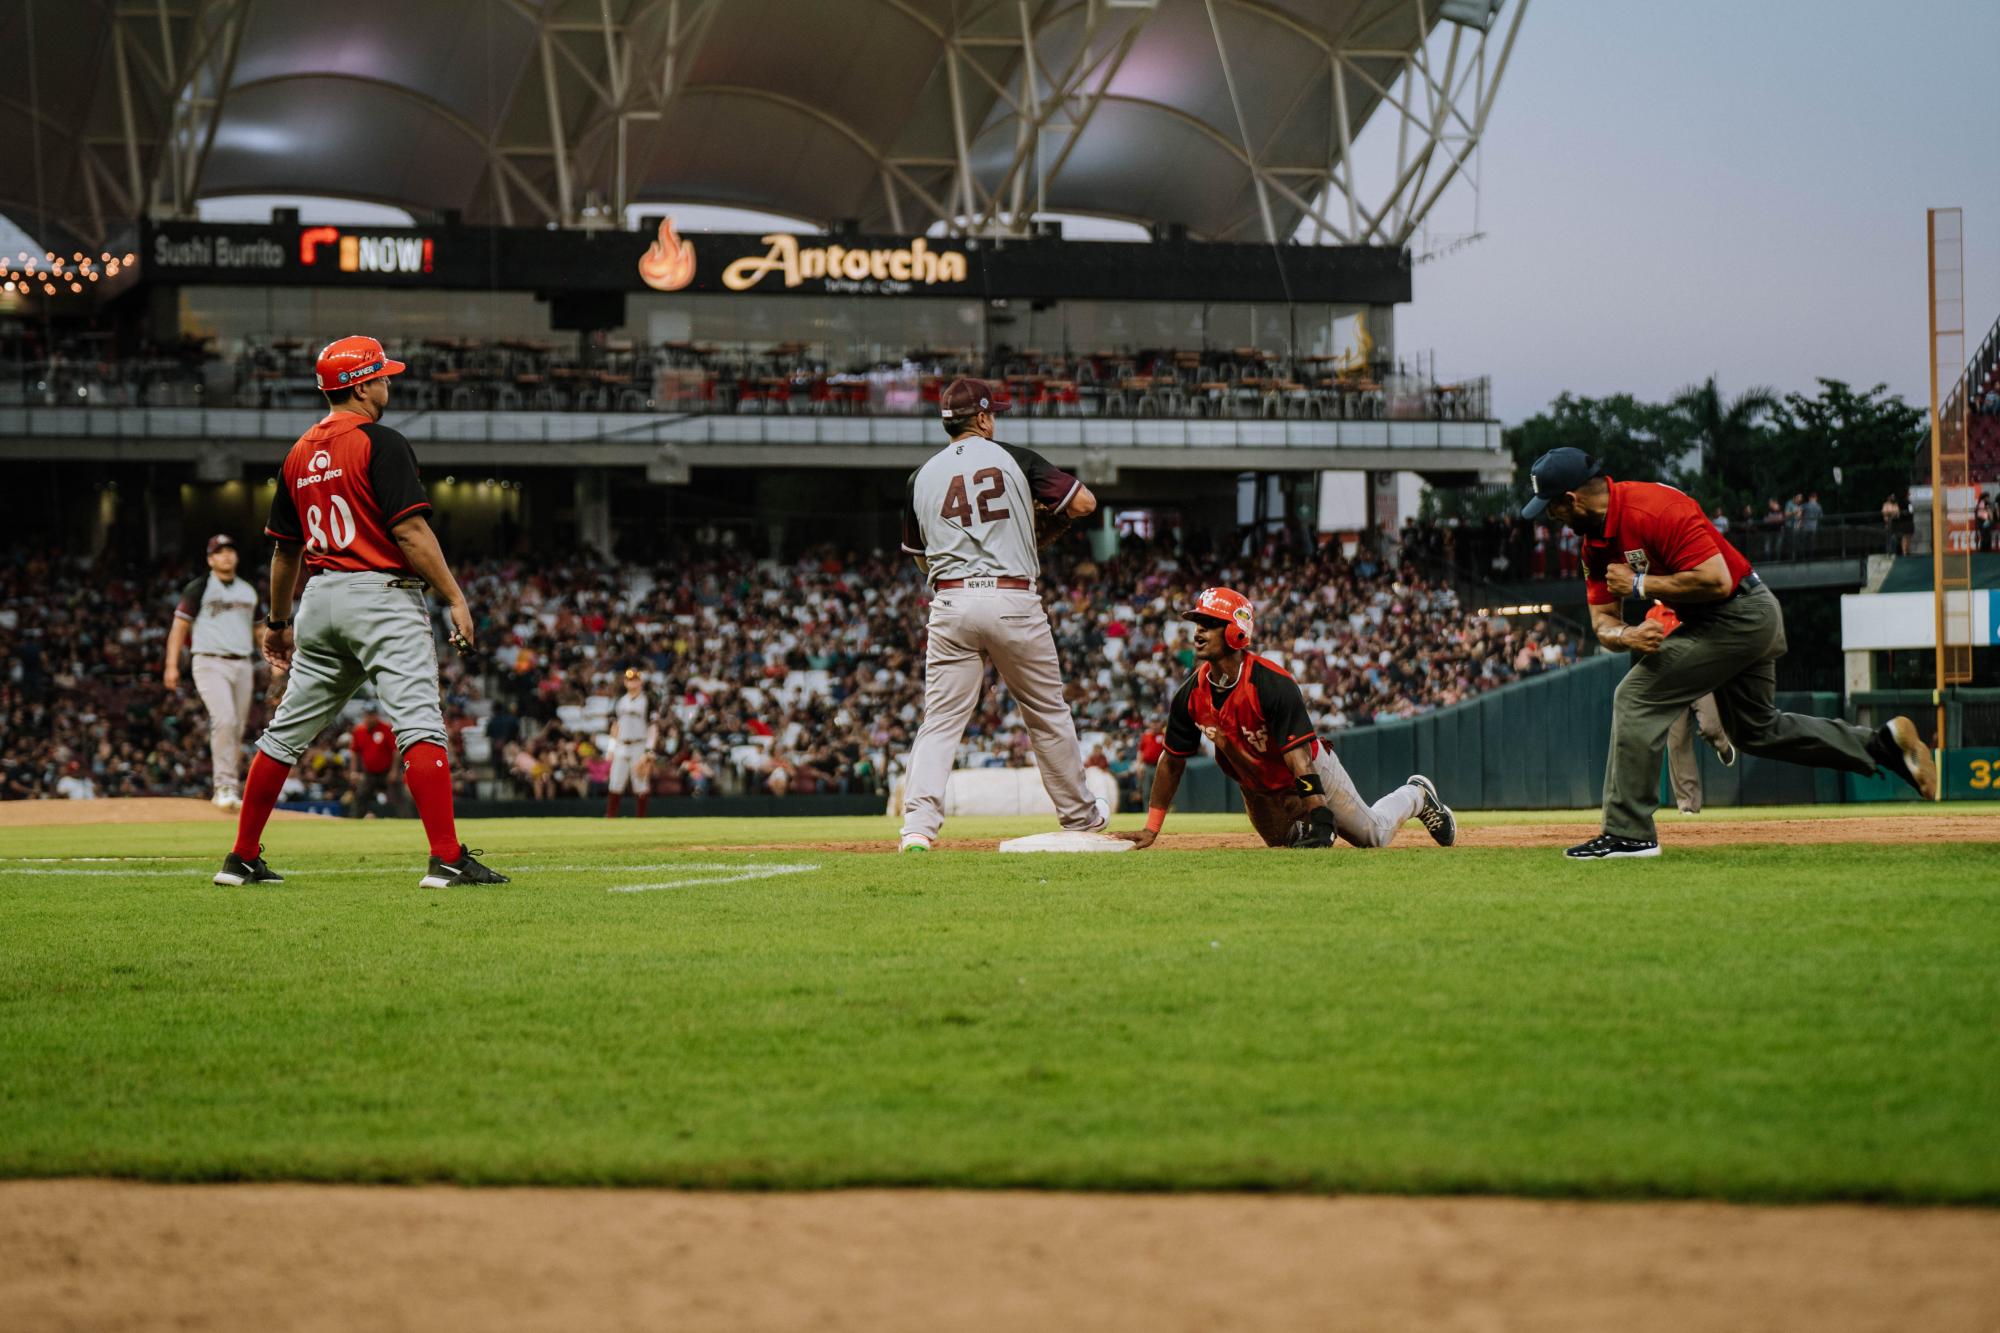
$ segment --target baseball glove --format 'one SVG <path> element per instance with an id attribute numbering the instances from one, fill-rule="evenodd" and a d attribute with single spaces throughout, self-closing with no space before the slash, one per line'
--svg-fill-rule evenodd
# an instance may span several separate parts
<path id="1" fill-rule="evenodd" d="M 1287 846 L 1291 848 L 1330 848 L 1334 842 L 1336 827 L 1332 811 L 1322 806 L 1310 811 L 1307 818 L 1293 822 Z"/>
<path id="2" fill-rule="evenodd" d="M 1071 527 L 1073 520 L 1069 513 L 1038 505 L 1035 510 L 1035 538 L 1037 546 L 1045 548 L 1060 540 Z"/>

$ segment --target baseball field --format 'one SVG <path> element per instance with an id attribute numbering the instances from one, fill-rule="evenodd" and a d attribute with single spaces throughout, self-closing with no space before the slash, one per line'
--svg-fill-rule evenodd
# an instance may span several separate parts
<path id="1" fill-rule="evenodd" d="M 1556 855 L 1595 815 L 1471 815 L 1448 852 L 1411 827 L 1390 851 L 1265 852 L 1236 817 L 1175 817 L 1159 849 L 1114 856 L 975 852 L 1040 821 L 955 820 L 940 853 L 894 857 L 892 820 L 514 820 L 465 826 L 467 840 L 516 882 L 496 889 L 422 892 L 415 825 L 292 820 L 272 824 L 266 853 L 285 885 L 225 891 L 207 883 L 227 839 L 225 821 L 5 827 L 0 878 L 0 1175 L 166 1182 L 385 1182 L 460 1185 L 1228 1192 L 1211 1205 L 1244 1208 L 1240 1193 L 1417 1196 L 1413 1208 L 1467 1207 L 1443 1195 L 1525 1199 L 1897 1205 L 1804 1210 L 1800 1262 L 1845 1243 L 1887 1262 L 1868 1226 L 1951 1228 L 1895 1267 L 1904 1282 L 1944 1281 L 1939 1327 L 2000 1315 L 1991 1258 L 2000 1248 L 2000 1214 L 1951 1206 L 2000 1204 L 2000 819 L 1988 807 L 1663 814 L 1659 860 L 1577 865 Z M 67 1182 L 0 1186 L 21 1231 L 92 1236 L 178 1196 L 138 1187 Z M 823 1195 L 907 1226 L 949 1195 Z M 539 1195 L 412 1191 L 430 1209 Z M 30 1283 L 0 1275 L 0 1309 L 35 1310 Z M 1620 1235 L 1611 1209 L 1578 1236 Z M 1869 1299 L 1915 1299 L 1891 1277 Z M 1048 1206 L 996 1192 L 995 1209 Z M 138 1190 L 130 1207 L 87 1191 Z"/>

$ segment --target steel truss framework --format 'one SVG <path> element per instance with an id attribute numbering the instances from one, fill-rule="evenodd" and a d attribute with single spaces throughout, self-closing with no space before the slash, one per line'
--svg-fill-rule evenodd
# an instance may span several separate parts
<path id="1" fill-rule="evenodd" d="M 481 123 L 425 89 L 348 70 L 237 80 L 238 57 L 254 11 L 267 23 L 293 0 L 106 0 L 91 115 L 66 126 L 13 90 L 0 105 L 53 144 L 69 143 L 81 185 L 36 202 L 43 216 L 96 243 L 133 215 L 189 216 L 203 195 L 223 192 L 207 173 L 218 130 L 245 92 L 291 77 L 362 86 L 451 130 L 482 163 L 475 191 L 461 200 L 379 198 L 426 214 L 447 207 L 509 225 L 622 226 L 630 208 L 650 201 L 727 204 L 902 233 L 938 228 L 952 234 L 1027 235 L 1050 213 L 1091 213 L 1149 224 L 1184 222 L 1193 235 L 1222 239 L 1405 246 L 1454 180 L 1468 178 L 1529 0 L 1513 0 L 1487 30 L 1439 20 L 1446 0 L 1326 0 L 1317 7 L 1278 0 L 846 0 L 920 36 L 898 48 L 920 90 L 901 129 L 867 129 L 856 110 L 807 97 L 777 81 L 703 77 L 708 44 L 745 41 L 729 0 L 441 0 L 504 13 L 528 45 L 490 123 Z M 695 101 L 711 106 L 741 103 L 790 119 L 869 166 L 867 190 L 838 215 L 821 215 L 776 191 L 767 200 L 661 177 L 653 170 L 680 114 Z M 1220 166 L 1194 188 L 1254 201 L 1231 216 L 1176 217 L 1172 201 L 1151 211 L 1110 207 L 1089 188 L 1092 127 L 1110 116 L 1200 145 Z M 1168 40 L 1184 62 L 1202 29 L 1201 73 L 1225 114 L 1203 114 L 1123 76 Z M 1394 179 L 1364 183 L 1354 168 L 1354 141 L 1371 117 L 1392 117 L 1397 143 Z M 274 163 L 270 188 L 362 198 L 350 181 L 288 180 Z M 1310 68 L 1273 88 L 1264 64 L 1277 50 L 1295 72 L 1308 52 Z M 19 187 L 3 192 L 14 207 L 28 203 Z"/>

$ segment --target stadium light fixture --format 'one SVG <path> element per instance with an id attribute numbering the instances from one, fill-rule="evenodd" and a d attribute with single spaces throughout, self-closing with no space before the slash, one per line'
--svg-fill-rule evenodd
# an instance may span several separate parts
<path id="1" fill-rule="evenodd" d="M 1506 0 L 1443 0 L 1438 11 L 1439 20 L 1485 32 L 1489 30 Z"/>

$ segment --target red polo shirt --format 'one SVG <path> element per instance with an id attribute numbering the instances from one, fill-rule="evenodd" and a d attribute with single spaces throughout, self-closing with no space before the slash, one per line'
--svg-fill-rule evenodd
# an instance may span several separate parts
<path id="1" fill-rule="evenodd" d="M 364 723 L 357 724 L 352 734 L 353 751 L 365 771 L 374 774 L 388 773 L 395 759 L 397 748 L 393 731 L 386 722 L 379 722 L 372 728 Z"/>
<path id="2" fill-rule="evenodd" d="M 1672 487 L 1657 483 L 1609 481 L 1610 498 L 1603 538 L 1584 538 L 1587 600 L 1595 606 L 1619 601 L 1606 584 L 1606 569 L 1614 561 L 1628 564 L 1637 575 L 1671 574 L 1690 571 L 1720 553 L 1728 569 L 1731 596 L 1751 569 L 1750 563 L 1722 536 L 1692 498 Z"/>

